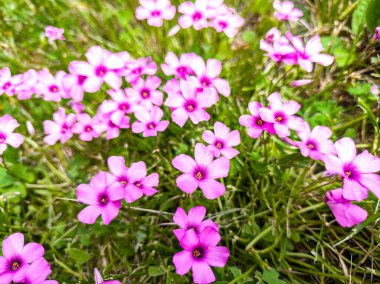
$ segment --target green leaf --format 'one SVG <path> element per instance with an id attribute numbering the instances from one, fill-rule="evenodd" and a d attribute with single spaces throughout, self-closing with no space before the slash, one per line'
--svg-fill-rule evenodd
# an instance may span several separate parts
<path id="1" fill-rule="evenodd" d="M 91 256 L 85 251 L 80 249 L 74 248 L 70 248 L 66 250 L 72 259 L 73 258 L 77 263 L 78 264 L 82 264 L 90 260 Z"/>
<path id="2" fill-rule="evenodd" d="M 365 17 L 367 10 L 368 5 L 370 1 L 371 0 L 360 0 L 358 5 L 353 14 L 351 26 L 354 33 L 355 34 L 359 34 L 363 29 L 366 22 L 366 18 Z"/>
<path id="3" fill-rule="evenodd" d="M 370 1 L 367 8 L 366 19 L 367 25 L 369 29 L 370 29 L 372 33 L 374 32 L 377 26 L 380 26 L 380 0 L 374 0 Z"/>
<path id="4" fill-rule="evenodd" d="M 265 269 L 263 272 L 263 279 L 266 283 L 271 284 L 286 284 L 286 282 L 279 279 L 278 280 L 279 274 L 275 269 Z"/>
<path id="5" fill-rule="evenodd" d="M 152 277 L 153 277 L 165 274 L 166 272 L 163 267 L 157 266 L 149 266 L 148 269 L 148 275 Z"/>
<path id="6" fill-rule="evenodd" d="M 362 98 L 358 98 L 358 101 L 359 105 L 364 111 L 367 115 L 369 119 L 373 125 L 376 129 L 379 127 L 377 121 L 376 122 L 376 117 L 372 110 L 371 109 Z"/>

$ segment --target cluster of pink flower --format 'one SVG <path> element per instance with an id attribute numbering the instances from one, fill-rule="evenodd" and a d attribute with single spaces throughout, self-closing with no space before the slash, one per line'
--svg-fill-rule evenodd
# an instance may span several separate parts
<path id="1" fill-rule="evenodd" d="M 58 284 L 58 282 L 54 280 L 46 280 L 51 273 L 50 265 L 43 256 L 45 251 L 41 245 L 36 243 L 29 243 L 24 246 L 24 235 L 20 233 L 14 233 L 3 240 L 2 247 L 2 252 L 3 256 L 0 257 L 0 283 L 5 284 L 10 284 L 12 281 L 16 283 L 35 284 Z"/>
<path id="2" fill-rule="evenodd" d="M 247 132 L 250 137 L 257 138 L 261 136 L 264 130 L 270 134 L 276 134 L 286 142 L 291 145 L 299 148 L 303 156 L 312 158 L 314 160 L 320 160 L 325 163 L 327 174 L 332 175 L 337 174 L 341 176 L 343 180 L 343 189 L 340 188 L 326 193 L 325 200 L 330 207 L 339 224 L 344 227 L 351 227 L 365 220 L 367 216 L 367 212 L 358 206 L 350 203 L 353 201 L 362 201 L 368 197 L 368 190 L 370 190 L 380 199 L 380 176 L 375 174 L 380 170 L 380 159 L 365 151 L 356 157 L 356 147 L 352 139 L 348 138 L 343 138 L 339 140 L 334 144 L 330 139 L 332 132 L 330 128 L 323 126 L 317 126 L 311 130 L 309 124 L 300 118 L 293 115 L 301 108 L 300 104 L 294 101 L 283 101 L 279 93 L 273 93 L 268 97 L 269 107 L 263 107 L 259 102 L 251 102 L 248 107 L 252 115 L 244 115 L 240 117 L 239 122 L 242 125 L 248 127 Z M 294 130 L 301 141 L 294 141 L 289 138 L 291 134 L 290 130 Z"/>
<path id="3" fill-rule="evenodd" d="M 82 203 L 90 205 L 82 210 L 78 215 L 78 219 L 83 223 L 92 225 L 101 214 L 103 224 L 107 225 L 117 216 L 121 206 L 121 200 L 124 199 L 127 203 L 131 203 L 142 197 L 143 195 L 150 196 L 154 195 L 158 191 L 154 188 L 157 187 L 159 182 L 159 175 L 155 172 L 147 176 L 146 164 L 142 161 L 134 163 L 128 168 L 125 164 L 124 157 L 118 156 L 111 156 L 107 161 L 110 172 L 100 172 L 91 179 L 90 184 L 80 184 L 77 188 L 77 200 Z"/>
<path id="4" fill-rule="evenodd" d="M 218 33 L 223 32 L 229 37 L 233 37 L 237 34 L 238 30 L 244 23 L 244 19 L 239 16 L 234 9 L 231 8 L 224 4 L 224 0 L 197 0 L 194 2 L 187 1 L 179 5 L 178 10 L 181 15 L 178 20 L 179 26 L 178 25 L 173 28 L 170 35 L 174 35 L 181 28 L 185 29 L 192 26 L 197 30 L 198 30 L 210 27 L 214 28 Z M 175 7 L 171 4 L 169 0 L 140 0 L 141 5 L 136 10 L 135 15 L 138 20 L 147 20 L 149 25 L 158 27 L 162 26 L 164 20 L 170 20 L 174 18 L 176 11 Z"/>
<path id="5" fill-rule="evenodd" d="M 214 179 L 227 177 L 230 169 L 230 159 L 236 156 L 239 152 L 232 148 L 240 143 L 240 133 L 236 130 L 230 132 L 230 128 L 217 121 L 214 126 L 214 133 L 208 130 L 204 131 L 202 138 L 210 145 L 206 146 L 200 143 L 195 144 L 194 159 L 188 155 L 182 154 L 174 158 L 172 162 L 174 167 L 184 173 L 176 179 L 176 183 L 179 189 L 188 194 L 193 193 L 199 186 L 206 198 L 214 199 L 223 195 L 226 189 L 224 185 Z"/>
<path id="6" fill-rule="evenodd" d="M 173 255 L 173 261 L 176 271 L 179 275 L 183 275 L 187 273 L 192 269 L 193 279 L 193 283 L 210 283 L 215 281 L 215 275 L 209 266 L 220 267 L 224 267 L 228 260 L 230 253 L 227 247 L 222 246 L 218 246 L 221 239 L 219 232 L 218 225 L 211 220 L 203 220 L 206 214 L 206 208 L 202 206 L 197 206 L 190 209 L 187 216 L 185 211 L 179 207 L 174 215 L 173 220 L 180 228 L 173 231 L 178 240 L 180 245 L 183 250 Z"/>
<path id="7" fill-rule="evenodd" d="M 261 40 L 260 41 L 260 49 L 261 49 L 267 52 L 267 56 L 272 60 L 278 63 L 282 62 L 287 65 L 298 65 L 306 71 L 308 72 L 312 72 L 314 67 L 314 62 L 325 66 L 331 65 L 335 59 L 332 55 L 320 53 L 324 50 L 320 38 L 318 35 L 313 36 L 305 45 L 300 37 L 292 35 L 289 31 L 286 32 L 284 37 L 277 28 L 271 28 L 266 34 L 266 38 Z"/>

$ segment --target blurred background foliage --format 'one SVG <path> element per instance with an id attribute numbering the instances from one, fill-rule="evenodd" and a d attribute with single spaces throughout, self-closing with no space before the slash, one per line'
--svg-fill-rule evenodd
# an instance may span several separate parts
<path id="1" fill-rule="evenodd" d="M 265 103 L 270 92 L 279 91 L 284 97 L 302 102 L 300 115 L 312 125 L 326 125 L 334 130 L 334 140 L 345 135 L 354 138 L 360 148 L 367 149 L 379 156 L 379 98 L 370 92 L 371 85 L 380 83 L 380 45 L 371 41 L 375 26 L 380 25 L 380 0 L 317 0 L 295 1 L 296 6 L 304 11 L 304 16 L 299 23 L 280 23 L 273 17 L 272 0 L 226 0 L 246 21 L 240 33 L 232 40 L 210 29 L 198 31 L 188 28 L 169 38 L 167 34 L 177 21 L 166 22 L 162 28 L 154 28 L 133 18 L 137 0 L 84 1 L 76 0 L 0 0 L 0 67 L 7 66 L 15 73 L 21 73 L 30 68 L 66 71 L 70 60 L 84 60 L 84 54 L 90 46 L 99 45 L 114 52 L 128 51 L 133 58 L 151 56 L 159 64 L 163 63 L 167 52 L 195 52 L 205 59 L 216 58 L 223 62 L 223 77 L 227 78 L 232 88 L 232 94 L 228 99 L 223 97 L 211 111 L 211 121 L 194 126 L 189 123 L 182 129 L 172 123 L 167 131 L 154 138 L 143 138 L 123 129 L 119 138 L 109 141 L 100 138 L 88 144 L 74 138 L 64 145 L 47 146 L 43 142 L 42 121 L 50 118 L 60 104 L 38 100 L 17 101 L 15 97 L 0 96 L 0 115 L 9 113 L 22 124 L 18 131 L 27 136 L 26 141 L 19 150 L 8 149 L 4 156 L 8 169 L 0 168 L 0 239 L 19 231 L 25 233 L 27 241 L 36 241 L 44 245 L 47 259 L 52 265 L 52 278 L 62 283 L 93 283 L 93 268 L 98 267 L 107 279 L 118 279 L 125 283 L 191 283 L 191 276 L 176 276 L 171 255 L 180 249 L 173 233 L 172 215 L 178 206 L 189 208 L 196 205 L 206 205 L 210 217 L 220 224 L 223 244 L 232 251 L 227 267 L 215 269 L 218 283 L 380 283 L 380 248 L 379 202 L 373 195 L 361 204 L 369 213 L 369 219 L 352 230 L 339 227 L 323 200 L 324 193 L 340 185 L 339 180 L 323 176 L 323 164 L 302 157 L 296 150 L 274 137 L 265 136 L 256 140 L 250 139 L 238 122 L 239 116 L 248 112 L 247 104 L 255 99 Z M 130 205 L 125 204 L 116 219 L 108 227 L 97 223 L 92 226 L 80 224 L 75 216 L 84 207 L 75 201 L 75 189 L 78 184 L 85 183 L 100 170 L 107 170 L 106 159 L 113 155 L 124 155 L 128 164 L 142 160 L 147 164 L 149 173 L 158 172 L 160 176 L 159 193 L 152 197 L 145 197 Z M 224 196 L 214 201 L 206 200 L 199 190 L 191 196 L 184 195 L 175 185 L 176 171 L 171 165 L 172 158 L 181 153 L 192 154 L 195 143 L 200 142 L 202 131 L 212 128 L 214 121 L 221 121 L 241 132 L 242 142 L 238 149 L 241 153 L 232 163 L 230 175 L 224 181 L 228 190 Z M 335 63 L 329 67 L 318 66 L 312 74 L 307 74 L 299 68 L 273 64 L 259 51 L 259 41 L 272 26 L 307 38 L 319 33 L 327 52 L 335 56 Z M 85 98 L 86 112 L 94 116 L 99 105 L 107 96 L 105 88 L 97 94 L 87 94 Z M 43 33 L 46 25 L 64 28 L 66 40 L 49 45 Z M 315 79 L 311 85 L 298 88 L 289 87 L 291 81 L 305 77 Z M 25 123 L 29 119 L 37 130 L 34 136 L 27 135 Z M 169 110 L 165 109 L 166 117 L 170 118 Z M 184 1 L 171 1 L 176 5 Z M 160 70 L 158 75 L 166 81 Z"/>

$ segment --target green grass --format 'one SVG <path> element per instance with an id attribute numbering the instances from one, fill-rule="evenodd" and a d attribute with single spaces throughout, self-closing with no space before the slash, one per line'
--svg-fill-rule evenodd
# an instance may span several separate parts
<path id="1" fill-rule="evenodd" d="M 205 58 L 217 58 L 223 62 L 223 76 L 231 83 L 232 95 L 228 98 L 222 97 L 217 105 L 211 109 L 212 120 L 195 126 L 189 123 L 182 129 L 172 123 L 167 131 L 154 138 L 144 138 L 127 130 L 122 131 L 119 138 L 109 141 L 98 139 L 88 144 L 72 138 L 67 144 L 50 147 L 43 143 L 42 121 L 50 118 L 60 104 L 38 100 L 18 101 L 14 97 L 0 96 L 0 116 L 8 112 L 21 123 L 19 131 L 28 137 L 19 150 L 8 149 L 4 156 L 8 169 L 0 168 L 0 240 L 14 232 L 24 232 L 27 240 L 39 242 L 45 246 L 47 259 L 52 265 L 52 278 L 62 283 L 93 283 L 93 268 L 98 266 L 106 278 L 120 279 L 124 283 L 191 283 L 191 275 L 180 277 L 175 274 L 171 256 L 181 249 L 172 232 L 175 227 L 171 217 L 178 206 L 189 208 L 196 205 L 206 205 L 210 217 L 220 225 L 222 241 L 232 252 L 227 267 L 215 269 L 219 283 L 380 283 L 380 248 L 379 201 L 372 195 L 362 204 L 370 216 L 364 224 L 352 229 L 339 228 L 328 207 L 323 202 L 324 193 L 340 185 L 340 181 L 323 175 L 324 165 L 305 158 L 275 137 L 264 136 L 256 140 L 250 139 L 238 122 L 238 117 L 247 111 L 249 101 L 258 100 L 264 102 L 270 93 L 278 90 L 285 98 L 300 101 L 303 106 L 299 114 L 313 125 L 326 125 L 334 130 L 333 140 L 346 136 L 354 138 L 359 148 L 366 149 L 379 156 L 379 118 L 378 99 L 369 93 L 369 84 L 380 83 L 379 45 L 369 44 L 372 33 L 363 27 L 365 15 L 361 15 L 356 1 L 334 0 L 296 1 L 305 13 L 302 24 L 290 26 L 293 34 L 320 34 L 328 51 L 336 56 L 336 63 L 330 67 L 317 67 L 313 74 L 314 84 L 296 89 L 288 87 L 293 80 L 304 78 L 303 70 L 271 64 L 259 49 L 259 39 L 274 25 L 284 31 L 290 27 L 273 19 L 270 0 L 225 1 L 228 5 L 235 7 L 246 20 L 244 28 L 233 41 L 209 29 L 200 31 L 182 30 L 172 38 L 165 37 L 175 22 L 166 22 L 163 28 L 154 28 L 134 19 L 137 0 L 87 1 L 64 1 L 0 0 L 0 67 L 9 66 L 14 73 L 21 73 L 30 68 L 66 71 L 70 61 L 84 58 L 85 51 L 95 44 L 116 52 L 126 50 L 134 57 L 151 56 L 159 64 L 163 63 L 166 53 L 171 50 L 177 54 L 193 51 Z M 92 226 L 80 224 L 75 215 L 84 207 L 75 201 L 75 189 L 78 184 L 85 183 L 100 170 L 107 170 L 106 159 L 113 155 L 124 155 L 128 163 L 145 160 L 149 172 L 158 172 L 160 176 L 159 193 L 123 207 L 118 217 L 107 227 L 98 222 Z M 195 143 L 201 142 L 201 133 L 216 121 L 220 121 L 241 132 L 242 142 L 237 148 L 241 153 L 232 163 L 231 172 L 224 182 L 229 190 L 220 198 L 214 201 L 206 200 L 199 190 L 191 196 L 186 196 L 176 187 L 175 180 L 179 173 L 171 165 L 171 160 L 180 153 L 192 154 Z M 46 24 L 64 28 L 66 40 L 50 46 L 43 34 Z M 96 94 L 87 94 L 85 100 L 89 113 L 93 115 L 106 96 L 106 88 Z M 28 136 L 25 123 L 31 120 L 37 130 L 35 136 Z M 165 108 L 166 118 L 170 118 L 170 112 Z M 353 25 L 359 31 L 355 34 L 352 29 Z"/>

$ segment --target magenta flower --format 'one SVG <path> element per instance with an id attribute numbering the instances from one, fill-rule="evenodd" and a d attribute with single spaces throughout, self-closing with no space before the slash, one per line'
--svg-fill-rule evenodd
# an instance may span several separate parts
<path id="1" fill-rule="evenodd" d="M 228 82 L 224 79 L 219 78 L 222 68 L 221 62 L 215 59 L 211 59 L 207 60 L 207 66 L 204 61 L 202 57 L 196 57 L 192 62 L 191 66 L 196 74 L 198 80 L 199 88 L 204 89 L 209 88 L 216 92 L 218 92 L 227 98 L 230 94 L 231 90 Z"/>
<path id="2" fill-rule="evenodd" d="M 207 121 L 210 119 L 210 115 L 204 110 L 210 107 L 216 103 L 218 99 L 217 94 L 209 89 L 205 89 L 203 92 L 199 92 L 195 84 L 190 83 L 190 81 L 185 81 L 181 80 L 180 85 L 180 89 L 181 93 L 177 93 L 176 89 L 179 85 L 171 85 L 170 87 L 172 92 L 168 93 L 168 97 L 165 102 L 165 105 L 170 107 L 173 111 L 171 116 L 174 122 L 182 128 L 189 118 L 195 125 L 202 121 Z M 166 87 L 167 92 L 169 87 Z"/>
<path id="3" fill-rule="evenodd" d="M 297 62 L 301 68 L 308 72 L 312 72 L 313 68 L 314 62 L 322 65 L 327 66 L 332 64 L 334 60 L 334 56 L 327 54 L 320 54 L 324 49 L 321 43 L 320 37 L 317 35 L 313 36 L 307 43 L 305 47 L 300 37 L 294 36 L 289 32 L 286 32 L 286 36 L 290 41 L 293 45 L 296 51 Z"/>
<path id="4" fill-rule="evenodd" d="M 192 270 L 194 283 L 211 283 L 215 281 L 215 276 L 210 266 L 220 267 L 224 267 L 228 260 L 230 253 L 227 247 L 217 246 L 221 239 L 219 233 L 211 227 L 206 227 L 199 235 L 192 229 L 188 230 L 184 237 L 180 240 L 180 245 L 184 250 L 173 255 L 173 261 L 177 274 L 182 275 L 187 274 L 191 268 Z"/>
<path id="5" fill-rule="evenodd" d="M 378 26 L 377 28 L 376 26 L 375 32 L 373 38 L 374 41 L 379 41 L 380 39 L 380 26 Z"/>
<path id="6" fill-rule="evenodd" d="M 356 151 L 356 147 L 354 141 L 350 138 L 345 137 L 339 140 L 335 144 L 335 149 L 337 153 L 337 157 L 332 155 L 327 155 L 325 158 L 325 166 L 328 174 L 337 174 L 341 176 L 343 180 L 343 197 L 348 200 L 362 201 L 368 197 L 368 190 L 370 190 L 380 199 L 380 176 L 375 173 L 380 172 L 380 160 L 377 156 L 372 155 L 366 150 L 357 156 Z"/>
<path id="7" fill-rule="evenodd" d="M 260 40 L 260 49 L 267 52 L 266 56 L 267 56 L 272 60 L 278 63 L 282 62 L 287 65 L 293 65 L 297 64 L 297 57 L 295 48 L 291 46 L 289 42 L 286 38 L 281 36 L 280 38 L 276 40 L 277 35 L 273 34 L 273 39 L 271 36 L 267 34 L 266 40 Z"/>
<path id="8" fill-rule="evenodd" d="M 90 184 L 80 184 L 77 188 L 77 200 L 82 203 L 90 205 L 82 210 L 78 215 L 79 221 L 86 224 L 94 224 L 99 215 L 101 215 L 103 223 L 107 225 L 117 216 L 121 205 L 121 201 L 119 201 L 125 197 L 125 190 L 122 188 L 109 186 L 112 184 L 113 178 L 111 175 L 105 172 L 100 172 L 91 179 Z"/>
<path id="9" fill-rule="evenodd" d="M 114 280 L 104 281 L 98 269 L 96 268 L 95 267 L 94 272 L 95 284 L 123 284 L 120 281 L 116 280 Z"/>
<path id="10" fill-rule="evenodd" d="M 250 102 L 248 106 L 249 109 L 251 113 L 251 115 L 242 115 L 239 119 L 239 123 L 243 126 L 248 127 L 247 132 L 249 136 L 256 139 L 256 138 L 260 137 L 264 130 L 272 134 L 276 133 L 273 127 L 273 123 L 269 123 L 265 121 L 261 118 L 259 110 L 264 107 L 258 102 Z"/>
<path id="11" fill-rule="evenodd" d="M 278 20 L 283 21 L 290 20 L 288 21 L 294 22 L 298 21 L 303 15 L 302 11 L 296 8 L 294 8 L 294 3 L 289 1 L 285 1 L 281 2 L 277 0 L 275 0 L 273 4 L 273 6 L 276 11 L 274 15 Z"/>
<path id="12" fill-rule="evenodd" d="M 86 57 L 88 62 L 77 61 L 73 67 L 75 74 L 86 77 L 86 86 L 93 92 L 99 91 L 104 81 L 112 88 L 116 90 L 120 88 L 122 83 L 122 79 L 118 74 L 118 70 L 123 68 L 124 64 L 121 58 L 107 50 L 103 49 L 99 46 L 92 46 L 86 53 Z"/>
<path id="13" fill-rule="evenodd" d="M 64 29 L 51 26 L 46 26 L 45 29 L 45 36 L 48 37 L 48 40 L 50 44 L 54 44 L 52 43 L 56 40 L 63 40 L 65 39 L 64 35 L 63 37 Z"/>
<path id="14" fill-rule="evenodd" d="M 83 141 L 91 141 L 94 139 L 92 138 L 97 138 L 100 136 L 101 132 L 97 132 L 93 127 L 94 123 L 94 119 L 91 118 L 89 114 L 84 113 L 82 114 L 77 115 L 77 122 L 74 124 L 72 129 L 74 133 L 78 134 L 79 135 L 79 139 Z"/>
<path id="15" fill-rule="evenodd" d="M 159 178 L 158 174 L 154 173 L 148 176 L 147 175 L 146 165 L 143 161 L 137 162 L 132 164 L 129 169 L 125 164 L 124 157 L 118 156 L 113 156 L 108 158 L 108 166 L 113 176 L 112 181 L 111 187 L 115 188 L 120 188 L 126 191 L 125 200 L 127 203 L 131 203 L 135 201 L 144 195 L 151 196 L 158 192 L 154 187 L 158 187 Z"/>
<path id="16" fill-rule="evenodd" d="M 188 28 L 193 26 L 195 30 L 199 30 L 208 27 L 208 19 L 211 12 L 208 8 L 208 0 L 196 0 L 195 3 L 188 1 L 183 3 L 179 5 L 178 10 L 179 13 L 183 14 L 178 21 L 179 25 L 184 29 Z"/>
<path id="17" fill-rule="evenodd" d="M 164 114 L 162 110 L 158 106 L 153 106 L 151 110 L 142 109 L 136 112 L 135 111 L 135 115 L 138 120 L 132 124 L 132 133 L 143 133 L 143 137 L 157 136 L 157 132 L 161 132 L 165 131 L 169 124 L 169 121 L 161 121 Z"/>
<path id="18" fill-rule="evenodd" d="M 43 141 L 49 145 L 53 145 L 57 143 L 58 139 L 62 144 L 64 143 L 73 136 L 72 126 L 76 122 L 77 116 L 74 114 L 68 114 L 67 116 L 64 108 L 59 108 L 53 115 L 54 121 L 47 120 L 43 122 L 44 131 L 46 135 Z"/>
<path id="19" fill-rule="evenodd" d="M 49 276 L 51 273 L 51 269 L 49 263 L 42 257 L 33 262 L 30 266 L 26 273 L 24 278 L 23 283 L 28 284 L 58 284 L 58 282 L 54 280 L 46 280 Z"/>
<path id="20" fill-rule="evenodd" d="M 176 8 L 171 4 L 170 0 L 139 0 L 141 6 L 137 7 L 136 12 L 135 10 L 135 15 L 138 20 L 148 20 L 148 25 L 157 27 L 161 27 L 163 24 L 163 20 L 169 20 L 173 19 L 176 13 Z"/>
<path id="21" fill-rule="evenodd" d="M 343 188 L 337 188 L 339 189 L 332 190 L 326 193 L 324 200 L 330 208 L 334 215 L 339 225 L 343 227 L 352 227 L 364 221 L 367 217 L 367 212 L 362 208 L 357 205 L 351 203 L 351 201 L 344 198 L 343 195 Z"/>
<path id="22" fill-rule="evenodd" d="M 109 90 L 108 93 L 113 100 L 107 100 L 103 101 L 103 102 L 99 108 L 99 112 L 104 116 L 108 116 L 114 124 L 119 126 L 125 123 L 125 119 L 129 113 L 134 112 L 136 103 L 131 97 L 126 95 L 123 90 L 119 89 L 120 90 Z"/>
<path id="23" fill-rule="evenodd" d="M 14 88 L 14 92 L 18 94 L 17 95 L 18 100 L 23 100 L 32 98 L 33 94 L 36 92 L 35 87 L 36 87 L 38 83 L 39 77 L 38 73 L 33 69 L 29 69 L 29 70 L 22 74 L 14 76 L 14 77 L 19 76 L 18 80 L 17 78 L 18 83 Z"/>
<path id="24" fill-rule="evenodd" d="M 266 36 L 265 41 L 268 43 L 270 43 L 278 41 L 281 37 L 282 36 L 280 31 L 277 28 L 273 27 L 266 33 Z"/>
<path id="25" fill-rule="evenodd" d="M 216 122 L 214 125 L 214 133 L 209 130 L 205 130 L 202 135 L 202 139 L 210 144 L 207 147 L 213 154 L 217 159 L 221 155 L 229 159 L 231 159 L 240 153 L 235 148 L 231 148 L 240 144 L 240 134 L 238 130 L 231 131 L 226 125 L 220 122 Z"/>
<path id="26" fill-rule="evenodd" d="M 205 216 L 206 212 L 206 208 L 202 206 L 197 206 L 190 209 L 187 216 L 185 211 L 180 207 L 178 207 L 173 217 L 173 221 L 181 228 L 179 229 L 175 229 L 173 232 L 179 241 L 184 237 L 187 231 L 193 229 L 198 235 L 207 227 L 211 227 L 217 231 L 219 230 L 218 225 L 211 220 L 203 220 Z"/>
<path id="27" fill-rule="evenodd" d="M 14 132 L 15 129 L 20 126 L 18 122 L 11 116 L 7 114 L 5 115 L 0 117 L 0 155 L 2 155 L 7 148 L 7 144 L 15 148 L 18 148 L 24 142 L 24 138 L 23 135 Z"/>
<path id="28" fill-rule="evenodd" d="M 174 75 L 176 79 L 177 78 L 180 78 L 185 80 L 188 76 L 189 75 L 193 75 L 194 71 L 192 70 L 191 65 L 192 61 L 198 56 L 194 53 L 186 53 L 182 54 L 179 59 L 173 52 L 168 52 L 168 53 L 165 58 L 165 64 L 161 64 L 161 68 L 165 75 L 170 76 Z"/>
<path id="29" fill-rule="evenodd" d="M 307 85 L 312 83 L 314 81 L 311 79 L 300 79 L 302 80 L 297 80 L 293 81 L 290 85 L 292 87 L 298 87 Z"/>
<path id="30" fill-rule="evenodd" d="M 62 71 L 58 71 L 54 77 L 46 68 L 38 73 L 38 83 L 37 88 L 38 92 L 42 97 L 46 101 L 50 101 L 59 102 L 63 98 L 69 98 L 69 94 L 66 93 L 62 85 L 62 80 L 67 74 Z"/>
<path id="31" fill-rule="evenodd" d="M 2 250 L 3 256 L 0 257 L 0 283 L 5 284 L 9 284 L 13 281 L 18 283 L 23 282 L 24 278 L 27 273 L 31 263 L 44 256 L 44 248 L 40 244 L 34 243 L 29 243 L 24 246 L 24 238 L 23 234 L 19 233 L 15 233 L 5 238 L 2 244 Z"/>
<path id="32" fill-rule="evenodd" d="M 213 160 L 213 154 L 206 146 L 198 142 L 195 147 L 195 159 L 185 154 L 181 154 L 173 159 L 172 164 L 174 167 L 184 173 L 176 179 L 177 186 L 184 192 L 190 194 L 194 192 L 199 186 L 207 199 L 214 199 L 223 195 L 226 189 L 223 184 L 215 180 L 217 178 L 222 178 L 227 177 L 229 171 L 230 165 L 229 159 L 223 157 Z"/>
<path id="33" fill-rule="evenodd" d="M 218 33 L 223 32 L 230 38 L 234 37 L 238 32 L 238 29 L 244 25 L 244 19 L 238 15 L 234 14 L 222 14 L 224 15 L 219 15 L 210 22 L 210 26 L 214 28 Z"/>
<path id="34" fill-rule="evenodd" d="M 13 96 L 15 93 L 15 87 L 18 83 L 19 80 L 16 79 L 19 79 L 15 76 L 12 77 L 10 70 L 8 67 L 2 67 L 4 68 L 0 69 L 0 96 L 3 94 L 5 94 L 9 96 Z"/>
<path id="35" fill-rule="evenodd" d="M 153 61 L 151 57 L 146 57 L 148 58 L 139 58 L 135 60 L 131 61 L 126 64 L 126 68 L 122 74 L 126 78 L 127 82 L 132 83 L 132 84 L 138 80 L 143 75 L 154 75 L 157 71 L 157 64 Z"/>
<path id="36" fill-rule="evenodd" d="M 301 138 L 301 141 L 294 141 L 295 146 L 299 147 L 301 154 L 305 157 L 309 156 L 314 160 L 324 160 L 324 156 L 327 154 L 335 155 L 334 143 L 330 139 L 332 132 L 330 128 L 323 126 L 316 126 L 311 132 L 310 125 L 306 122 L 301 130 L 297 131 L 297 135 Z"/>
<path id="37" fill-rule="evenodd" d="M 263 107 L 259 109 L 259 113 L 261 118 L 265 121 L 269 123 L 273 123 L 275 132 L 280 138 L 284 138 L 290 135 L 290 129 L 297 130 L 301 130 L 303 127 L 303 120 L 299 117 L 293 115 L 302 107 L 299 103 L 295 101 L 289 101 L 283 102 L 280 93 L 273 93 L 267 98 L 270 103 L 270 108 L 265 108 Z"/>
<path id="38" fill-rule="evenodd" d="M 109 140 L 116 138 L 120 135 L 120 129 L 125 129 L 130 128 L 130 117 L 126 116 L 124 116 L 119 125 L 116 125 L 116 124 L 112 122 L 111 117 L 110 115 L 103 115 L 99 112 L 94 118 L 94 122 L 93 126 L 94 130 L 98 133 L 101 133 L 106 132 L 106 139 Z"/>
<path id="39" fill-rule="evenodd" d="M 139 79 L 133 84 L 133 88 L 126 88 L 125 91 L 128 96 L 130 96 L 131 100 L 147 109 L 151 109 L 153 105 L 161 106 L 163 102 L 163 93 L 157 89 L 161 83 L 161 78 L 154 76 L 148 76 L 146 80 Z"/>

